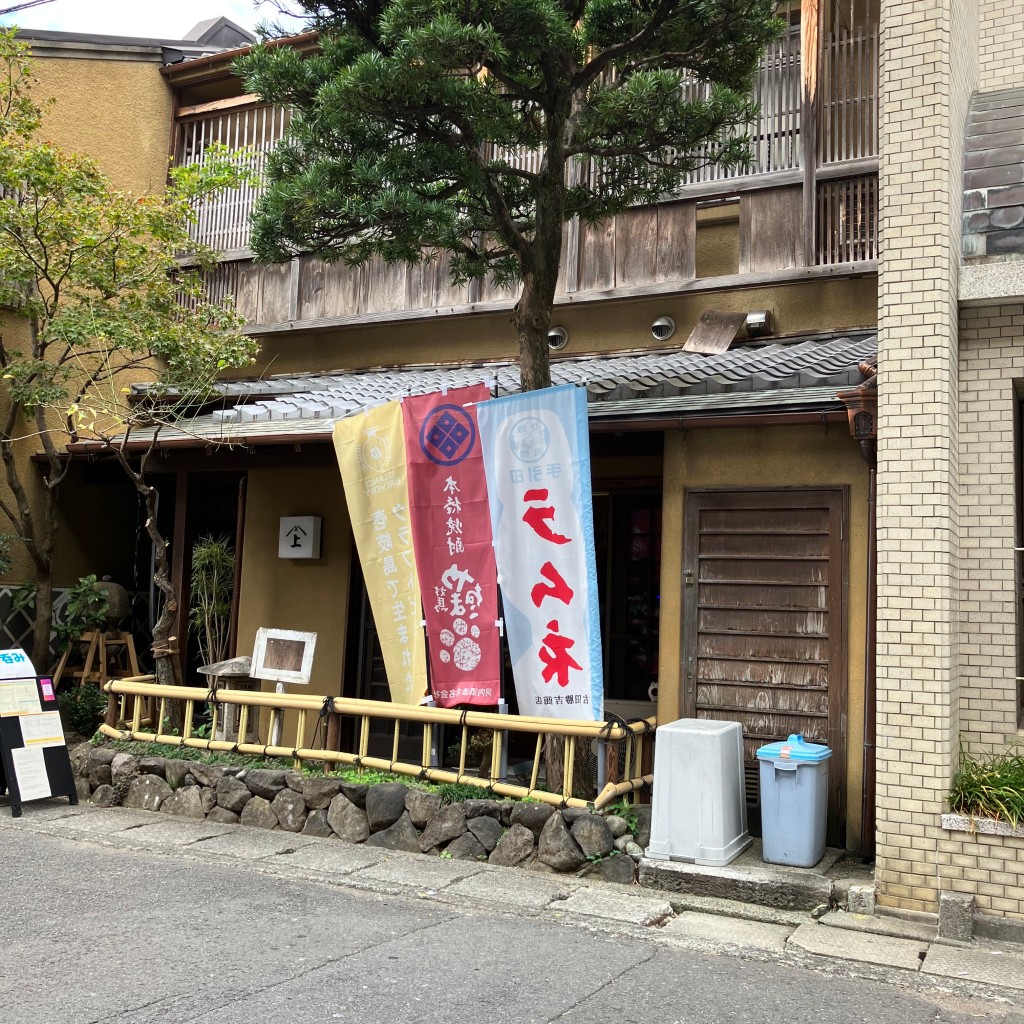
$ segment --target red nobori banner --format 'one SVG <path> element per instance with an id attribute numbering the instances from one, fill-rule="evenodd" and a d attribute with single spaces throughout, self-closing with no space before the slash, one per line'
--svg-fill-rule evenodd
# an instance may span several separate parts
<path id="1" fill-rule="evenodd" d="M 495 705 L 500 697 L 500 636 L 497 624 L 497 583 L 486 482 L 475 405 L 491 397 L 488 387 L 480 385 L 407 398 L 402 403 L 408 468 L 408 484 L 414 549 L 424 608 L 432 693 L 437 706 Z"/>

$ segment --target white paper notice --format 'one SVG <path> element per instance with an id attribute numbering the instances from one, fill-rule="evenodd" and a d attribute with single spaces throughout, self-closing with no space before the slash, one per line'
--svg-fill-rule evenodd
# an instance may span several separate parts
<path id="1" fill-rule="evenodd" d="M 18 701 L 14 683 L 4 683 L 0 682 L 0 717 L 19 713 Z"/>
<path id="2" fill-rule="evenodd" d="M 19 712 L 23 714 L 31 714 L 38 713 L 40 707 L 37 688 L 34 679 L 17 681 L 13 683 Z"/>
<path id="3" fill-rule="evenodd" d="M 45 766 L 43 751 L 41 747 L 12 748 L 11 755 L 21 800 L 26 801 L 49 797 L 51 792 Z"/>
<path id="4" fill-rule="evenodd" d="M 63 745 L 65 743 L 58 711 L 21 716 L 20 723 L 22 737 L 26 747 L 43 747 Z"/>

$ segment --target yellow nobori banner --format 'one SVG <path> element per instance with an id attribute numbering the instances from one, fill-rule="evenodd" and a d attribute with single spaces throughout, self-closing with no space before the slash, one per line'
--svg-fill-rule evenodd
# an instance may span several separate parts
<path id="1" fill-rule="evenodd" d="M 393 703 L 418 704 L 427 691 L 427 676 L 421 602 L 410 527 L 403 420 L 400 403 L 395 401 L 335 422 L 333 435 L 356 545 L 377 630 Z"/>

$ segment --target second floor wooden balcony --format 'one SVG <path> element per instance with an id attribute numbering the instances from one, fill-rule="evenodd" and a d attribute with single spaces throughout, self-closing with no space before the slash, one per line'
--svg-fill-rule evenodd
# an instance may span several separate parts
<path id="1" fill-rule="evenodd" d="M 837 16 L 820 36 L 817 60 L 820 86 L 813 111 L 814 131 L 807 131 L 808 108 L 803 100 L 799 25 L 764 54 L 753 92 L 760 116 L 748 129 L 752 141 L 750 166 L 741 169 L 702 165 L 658 205 L 627 210 L 607 223 L 591 226 L 574 222 L 567 225 L 557 302 L 598 300 L 696 287 L 728 286 L 728 278 L 767 280 L 814 268 L 863 274 L 877 258 L 878 160 L 878 17 L 850 27 Z M 201 207 L 195 238 L 222 252 L 222 263 L 208 280 L 213 297 L 231 294 L 255 331 L 300 322 L 310 327 L 386 318 L 420 310 L 475 311 L 511 303 L 513 294 L 480 281 L 457 287 L 450 284 L 444 255 L 415 266 L 372 264 L 355 269 L 302 256 L 283 266 L 253 265 L 248 245 L 249 218 L 260 188 L 256 184 Z M 243 151 L 257 173 L 287 129 L 290 113 L 242 96 L 179 110 L 174 157 L 179 164 L 201 161 L 212 142 Z M 702 229 L 710 221 L 729 221 L 735 224 L 734 254 L 723 261 L 702 260 Z M 527 169 L 540 158 L 536 152 L 501 153 L 502 157 Z M 783 5 L 792 20 L 800 4 Z M 584 164 L 571 173 L 591 173 Z"/>

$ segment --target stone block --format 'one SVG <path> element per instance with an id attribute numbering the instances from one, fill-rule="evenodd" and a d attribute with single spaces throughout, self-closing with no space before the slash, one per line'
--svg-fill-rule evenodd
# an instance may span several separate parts
<path id="1" fill-rule="evenodd" d="M 939 892 L 939 913 L 938 934 L 940 939 L 962 942 L 970 942 L 973 936 L 975 900 L 974 895 L 949 892 Z"/>
<path id="2" fill-rule="evenodd" d="M 871 885 L 851 885 L 848 890 L 847 897 L 847 909 L 850 913 L 866 915 L 873 915 L 875 911 L 875 887 Z"/>

